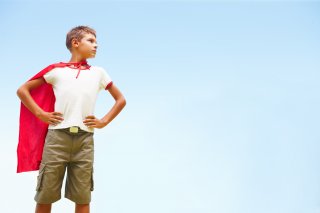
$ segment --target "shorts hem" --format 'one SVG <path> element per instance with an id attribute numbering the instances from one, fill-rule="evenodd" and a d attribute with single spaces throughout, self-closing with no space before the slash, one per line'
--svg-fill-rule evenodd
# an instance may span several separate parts
<path id="1" fill-rule="evenodd" d="M 72 196 L 66 195 L 65 194 L 65 198 L 66 198 L 73 202 L 77 204 L 90 204 L 91 203 L 91 199 L 87 200 L 80 200 L 80 201 L 76 199 L 75 200 Z"/>
<path id="2" fill-rule="evenodd" d="M 48 201 L 46 201 L 39 199 L 34 198 L 34 200 L 37 202 L 35 203 L 42 204 L 51 204 L 56 202 L 62 198 L 61 197 Z"/>

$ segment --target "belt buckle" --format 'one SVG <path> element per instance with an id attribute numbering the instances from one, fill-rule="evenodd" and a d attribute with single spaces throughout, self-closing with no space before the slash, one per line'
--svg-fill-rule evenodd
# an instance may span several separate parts
<path id="1" fill-rule="evenodd" d="M 78 133 L 78 127 L 73 126 L 75 127 L 70 127 L 69 130 L 71 133 Z"/>

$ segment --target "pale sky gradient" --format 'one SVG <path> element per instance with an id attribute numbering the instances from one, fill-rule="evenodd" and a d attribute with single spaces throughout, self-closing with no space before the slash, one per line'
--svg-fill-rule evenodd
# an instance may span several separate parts
<path id="1" fill-rule="evenodd" d="M 0 1 L 1 74 L 2 146 L 0 155 L 2 212 L 9 213 L 33 212 L 37 172 L 16 174 L 16 154 L 20 102 L 16 95 L 17 88 L 36 73 L 51 63 L 69 60 L 69 54 L 65 46 L 65 36 L 69 29 L 77 25 L 88 25 L 96 29 L 99 47 L 96 59 L 88 60 L 90 64 L 104 67 L 127 99 L 127 107 L 107 128 L 95 131 L 95 190 L 93 194 L 92 213 L 320 213 L 320 141 L 319 133 L 320 83 L 320 2 L 234 1 L 117 1 L 108 2 L 97 1 Z M 102 117 L 112 106 L 113 100 L 109 93 L 101 92 L 96 107 L 96 115 Z M 64 198 L 53 205 L 53 213 L 73 212 L 73 203 Z"/>

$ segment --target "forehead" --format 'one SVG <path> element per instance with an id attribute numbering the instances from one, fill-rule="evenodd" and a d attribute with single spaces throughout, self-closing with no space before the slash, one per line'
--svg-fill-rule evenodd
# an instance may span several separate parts
<path id="1" fill-rule="evenodd" d="M 92 39 L 96 40 L 96 38 L 93 34 L 89 33 L 84 33 L 83 36 L 82 40 L 83 39 Z"/>

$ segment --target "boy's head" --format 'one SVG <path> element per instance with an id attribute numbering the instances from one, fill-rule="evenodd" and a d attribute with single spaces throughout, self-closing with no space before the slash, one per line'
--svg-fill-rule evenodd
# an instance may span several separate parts
<path id="1" fill-rule="evenodd" d="M 72 50 L 85 36 L 94 37 L 95 40 L 96 38 L 96 31 L 93 29 L 87 26 L 78 26 L 73 28 L 67 33 L 66 40 L 66 45 L 70 52 L 72 52 Z"/>

